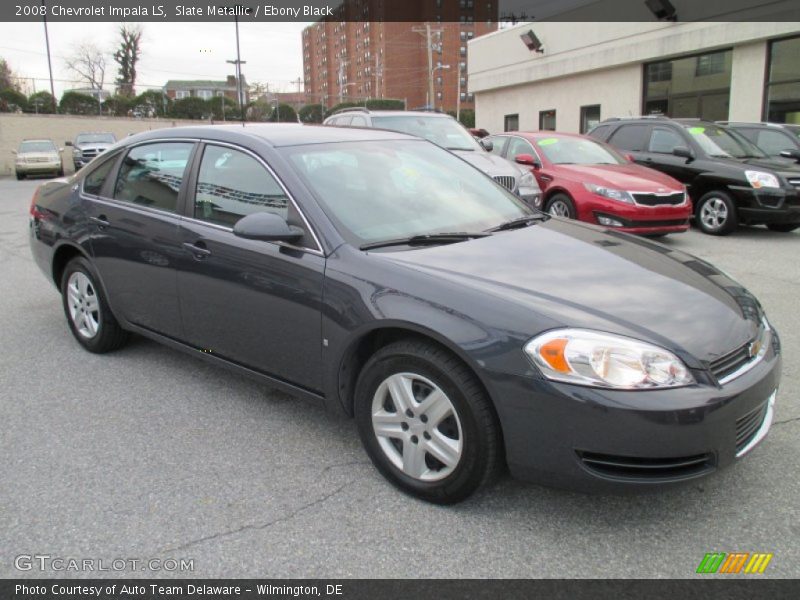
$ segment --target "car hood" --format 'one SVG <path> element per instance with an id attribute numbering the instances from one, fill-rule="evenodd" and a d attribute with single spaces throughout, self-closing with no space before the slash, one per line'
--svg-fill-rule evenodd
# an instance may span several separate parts
<path id="1" fill-rule="evenodd" d="M 566 176 L 577 181 L 593 183 L 627 191 L 657 193 L 678 192 L 683 190 L 683 185 L 673 178 L 658 171 L 634 164 L 630 163 L 619 165 L 558 165 L 557 168 Z"/>
<path id="2" fill-rule="evenodd" d="M 483 172 L 492 177 L 503 176 L 512 176 L 518 179 L 520 175 L 520 169 L 508 161 L 496 155 L 481 150 L 467 151 L 454 150 L 452 152 Z"/>
<path id="3" fill-rule="evenodd" d="M 471 241 L 405 251 L 383 252 L 373 256 L 476 291 L 486 297 L 486 310 L 499 310 L 503 302 L 512 302 L 531 312 L 530 323 L 548 322 L 546 329 L 567 326 L 607 331 L 652 342 L 673 350 L 691 366 L 696 368 L 744 345 L 756 336 L 762 312 L 757 300 L 743 287 L 704 261 L 653 242 L 589 225 L 554 218 L 523 229 L 502 232 Z M 538 333 L 529 323 L 520 323 L 520 331 L 532 335 Z"/>
<path id="4" fill-rule="evenodd" d="M 720 160 L 741 166 L 746 165 L 750 167 L 762 169 L 781 174 L 785 177 L 797 178 L 800 177 L 800 165 L 787 159 L 770 157 L 768 158 L 750 158 L 746 159 L 726 158 L 719 158 L 715 160 Z"/>
<path id="5" fill-rule="evenodd" d="M 94 149 L 101 150 L 105 150 L 112 146 L 115 143 L 90 142 L 80 144 L 75 144 L 74 147 L 80 150 Z"/>

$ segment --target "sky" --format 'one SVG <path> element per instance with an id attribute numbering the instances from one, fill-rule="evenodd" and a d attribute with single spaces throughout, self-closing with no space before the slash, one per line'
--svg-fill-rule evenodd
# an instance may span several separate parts
<path id="1" fill-rule="evenodd" d="M 224 61 L 237 58 L 234 23 L 210 23 L 143 23 L 142 55 L 138 66 L 137 93 L 162 86 L 169 79 L 205 79 L 222 80 L 236 69 Z M 303 75 L 301 32 L 308 23 L 263 23 L 240 23 L 240 43 L 243 73 L 248 83 L 269 83 L 271 91 L 297 91 L 296 80 Z M 90 41 L 106 52 L 106 88 L 113 92 L 113 83 L 117 76 L 117 65 L 111 57 L 119 36 L 117 23 L 50 23 L 48 25 L 56 94 L 58 98 L 65 89 L 83 86 L 73 80 L 77 77 L 66 69 L 64 60 L 79 43 Z M 35 91 L 50 90 L 43 23 L 0 23 L 0 56 L 7 61 L 17 76 L 35 78 Z"/>

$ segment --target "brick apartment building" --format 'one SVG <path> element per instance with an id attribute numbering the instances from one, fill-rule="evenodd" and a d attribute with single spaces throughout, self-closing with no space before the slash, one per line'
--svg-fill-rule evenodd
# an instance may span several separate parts
<path id="1" fill-rule="evenodd" d="M 342 100 L 357 101 L 376 98 L 405 100 L 408 109 L 427 106 L 446 111 L 455 111 L 460 100 L 460 109 L 473 109 L 475 100 L 468 90 L 467 67 L 467 44 L 470 39 L 497 30 L 497 3 L 468 0 L 420 1 L 417 13 L 427 20 L 431 33 L 434 97 L 430 99 L 426 23 L 380 21 L 381 16 L 375 6 L 382 4 L 373 0 L 354 0 L 345 4 L 346 15 L 337 15 L 336 20 L 319 22 L 304 29 L 302 36 L 305 92 L 308 98 L 329 108 Z"/>

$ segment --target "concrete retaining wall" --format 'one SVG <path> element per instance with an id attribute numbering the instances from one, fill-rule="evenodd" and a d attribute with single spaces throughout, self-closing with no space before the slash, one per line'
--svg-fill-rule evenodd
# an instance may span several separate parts
<path id="1" fill-rule="evenodd" d="M 199 124 L 199 121 L 190 121 L 163 119 L 141 119 L 110 117 L 90 117 L 50 115 L 9 114 L 0 112 L 0 176 L 14 176 L 14 156 L 11 151 L 17 148 L 22 139 L 43 138 L 52 139 L 58 147 L 65 147 L 62 158 L 66 174 L 74 171 L 71 158 L 71 149 L 64 144 L 66 140 L 73 140 L 77 133 L 106 131 L 114 133 L 119 140 L 133 133 L 183 125 Z"/>

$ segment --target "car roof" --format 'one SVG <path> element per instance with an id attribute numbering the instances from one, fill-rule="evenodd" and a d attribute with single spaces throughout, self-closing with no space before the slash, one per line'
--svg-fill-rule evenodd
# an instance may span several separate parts
<path id="1" fill-rule="evenodd" d="M 784 123 L 766 122 L 753 122 L 731 121 L 719 121 L 716 123 L 733 127 L 740 126 L 770 128 L 785 128 L 798 127 L 798 125 Z"/>
<path id="2" fill-rule="evenodd" d="M 367 128 L 340 128 L 318 125 L 286 124 L 248 124 L 243 125 L 215 125 L 179 127 L 156 130 L 133 136 L 127 140 L 143 141 L 150 139 L 177 138 L 204 138 L 221 140 L 241 136 L 257 139 L 275 147 L 342 142 L 393 140 L 419 140 L 419 138 L 398 132 Z"/>
<path id="3" fill-rule="evenodd" d="M 49 142 L 54 144 L 55 145 L 52 139 L 44 138 L 32 138 L 30 139 L 23 139 L 21 143 L 28 142 Z"/>
<path id="4" fill-rule="evenodd" d="M 528 138 L 557 137 L 564 137 L 585 139 L 586 136 L 579 134 L 563 132 L 565 133 L 546 130 L 541 130 L 537 131 L 513 131 L 505 132 L 496 135 L 516 135 Z"/>

